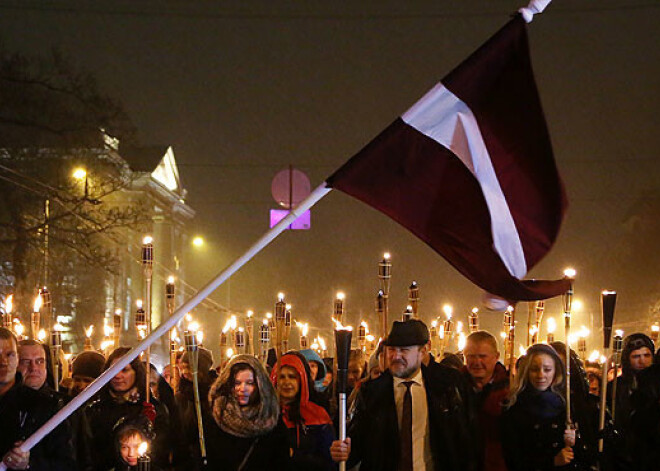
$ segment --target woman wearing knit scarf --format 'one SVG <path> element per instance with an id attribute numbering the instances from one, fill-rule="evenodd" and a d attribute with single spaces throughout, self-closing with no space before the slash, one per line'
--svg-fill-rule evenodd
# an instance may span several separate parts
<path id="1" fill-rule="evenodd" d="M 529 348 L 521 364 L 501 418 L 503 452 L 509 471 L 548 470 L 565 469 L 590 470 L 595 464 L 592 453 L 588 453 L 580 433 L 580 423 L 574 413 L 578 430 L 570 430 L 566 428 L 565 369 L 561 359 L 551 345 L 537 344 Z"/>
<path id="2" fill-rule="evenodd" d="M 209 394 L 212 410 L 213 421 L 208 421 L 206 437 L 209 463 L 207 469 L 235 471 L 266 470 L 287 470 L 288 454 L 288 447 L 284 428 L 277 426 L 280 411 L 275 390 L 264 368 L 253 355 L 238 355 L 231 358 L 211 388 Z"/>

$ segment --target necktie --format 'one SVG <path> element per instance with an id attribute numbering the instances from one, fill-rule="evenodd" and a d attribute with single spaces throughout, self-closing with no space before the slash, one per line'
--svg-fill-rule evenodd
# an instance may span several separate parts
<path id="1" fill-rule="evenodd" d="M 402 383 L 406 388 L 404 395 L 403 402 L 402 415 L 400 433 L 400 440 L 401 450 L 399 466 L 399 471 L 413 471 L 413 466 L 412 413 L 412 402 L 411 387 L 414 382 L 412 381 L 407 381 Z"/>

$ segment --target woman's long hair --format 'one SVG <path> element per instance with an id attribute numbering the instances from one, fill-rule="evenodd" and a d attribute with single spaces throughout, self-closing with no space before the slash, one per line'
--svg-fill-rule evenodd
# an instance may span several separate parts
<path id="1" fill-rule="evenodd" d="M 524 391 L 534 387 L 530 385 L 529 378 L 529 370 L 534 358 L 543 354 L 550 356 L 553 360 L 555 368 L 555 374 L 550 389 L 561 398 L 565 404 L 565 370 L 563 362 L 556 351 L 551 346 L 544 344 L 535 344 L 527 349 L 525 356 L 521 359 L 518 371 L 514 378 L 513 386 L 505 403 L 506 407 L 510 407 L 514 405 L 519 395 Z"/>
<path id="2" fill-rule="evenodd" d="M 134 387 L 137 387 L 141 400 L 146 399 L 146 369 L 138 356 L 130 362 L 130 365 L 133 369 L 135 373 L 135 380 Z M 111 365 L 118 359 L 124 356 L 131 349 L 128 347 L 117 347 L 109 356 L 104 366 L 104 371 L 110 368 Z M 103 390 L 109 393 L 110 387 L 110 383 L 108 383 Z"/>

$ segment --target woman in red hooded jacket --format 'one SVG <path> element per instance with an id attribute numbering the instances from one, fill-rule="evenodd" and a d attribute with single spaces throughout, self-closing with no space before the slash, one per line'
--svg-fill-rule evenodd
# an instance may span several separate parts
<path id="1" fill-rule="evenodd" d="M 307 470 L 334 470 L 336 466 L 332 460 L 329 449 L 335 435 L 331 420 L 324 408 L 310 401 L 310 392 L 311 376 L 309 368 L 303 356 L 296 352 L 291 352 L 282 356 L 273 369 L 271 378 L 277 390 L 281 409 L 281 420 L 286 427 L 290 450 L 291 463 L 289 468 L 302 471 Z"/>

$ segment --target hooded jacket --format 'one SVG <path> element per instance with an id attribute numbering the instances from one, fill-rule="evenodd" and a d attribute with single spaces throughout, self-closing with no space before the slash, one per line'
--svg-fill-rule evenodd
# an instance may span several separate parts
<path id="1" fill-rule="evenodd" d="M 326 470 L 335 469 L 329 450 L 335 435 L 331 420 L 325 409 L 310 400 L 309 373 L 304 357 L 296 352 L 291 352 L 282 356 L 274 368 L 270 378 L 276 387 L 279 368 L 287 366 L 295 369 L 300 379 L 299 390 L 299 399 L 292 404 L 282 406 L 281 419 L 287 429 L 287 434 L 291 457 L 290 468 L 296 470 Z M 299 409 L 299 417 L 296 421 L 295 407 Z"/>

